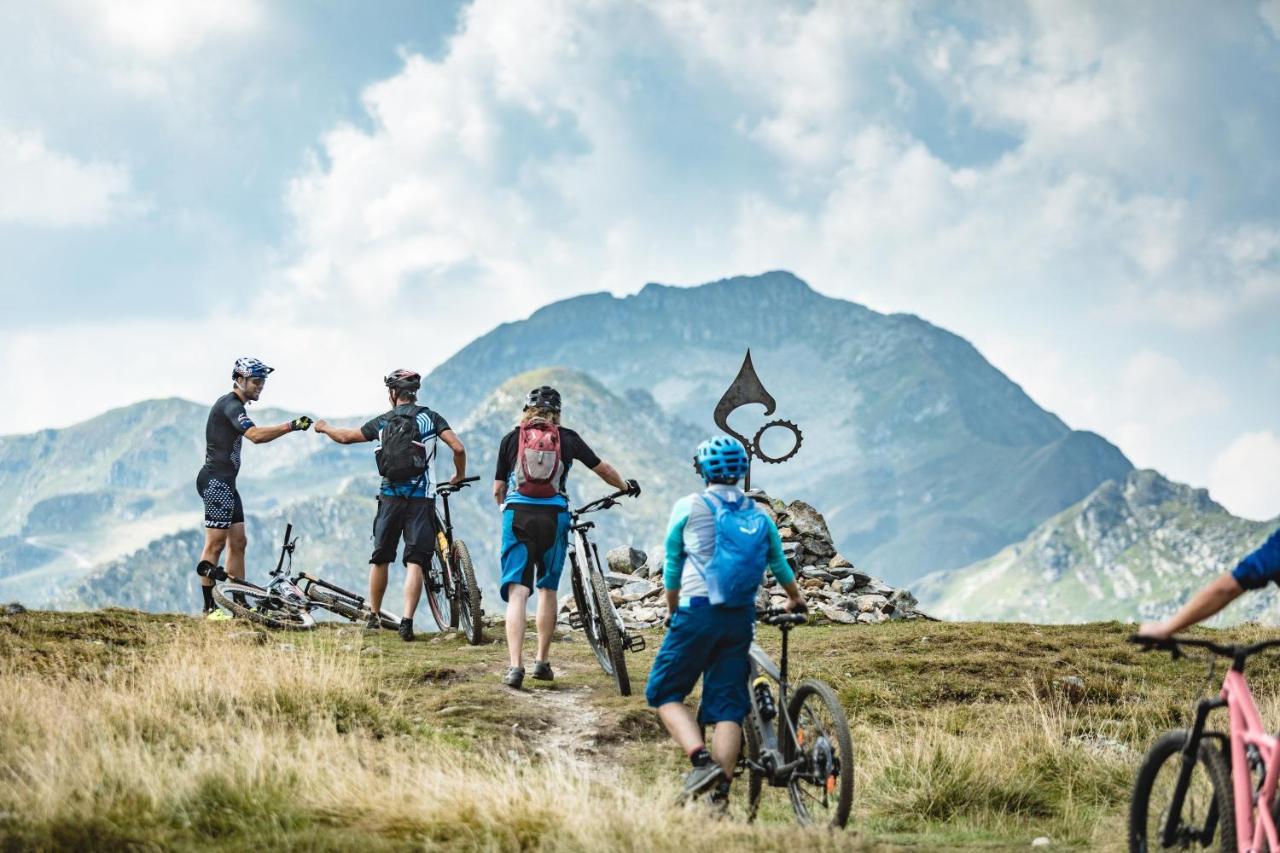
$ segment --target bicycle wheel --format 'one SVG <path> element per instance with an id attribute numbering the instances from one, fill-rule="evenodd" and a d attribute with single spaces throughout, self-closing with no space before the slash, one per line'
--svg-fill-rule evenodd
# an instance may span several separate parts
<path id="1" fill-rule="evenodd" d="M 451 627 L 452 617 L 452 604 L 446 582 L 447 567 L 440 552 L 436 552 L 430 560 L 428 565 L 424 566 L 424 588 L 426 592 L 429 608 L 440 631 L 446 631 Z"/>
<path id="2" fill-rule="evenodd" d="M 582 574 L 575 555 L 569 554 L 570 565 L 571 585 L 576 607 L 576 611 L 580 618 L 580 624 L 589 644 L 597 656 L 600 657 L 599 642 L 595 633 L 596 627 L 595 622 L 592 618 L 592 610 L 587 598 L 586 589 L 582 581 Z"/>
<path id="3" fill-rule="evenodd" d="M 304 590 L 308 599 L 318 606 L 337 615 L 352 621 L 358 621 L 367 611 L 353 601 L 332 592 L 317 588 L 313 585 Z"/>
<path id="4" fill-rule="evenodd" d="M 800 681 L 789 705 L 788 712 L 796 733 L 796 750 L 806 760 L 792 775 L 788 790 L 794 813 L 801 824 L 825 824 L 835 827 L 844 827 L 851 809 L 853 793 L 853 746 L 846 715 L 834 691 L 823 682 L 805 679 Z"/>
<path id="5" fill-rule="evenodd" d="M 246 582 L 227 582 L 214 587 L 212 595 L 217 603 L 236 615 L 275 629 L 300 631 L 314 629 L 315 620 L 306 609 L 289 604 L 270 594 L 267 590 Z M 237 594 L 241 595 L 246 602 L 243 606 L 232 597 Z"/>
<path id="6" fill-rule="evenodd" d="M 595 607 L 593 616 L 597 621 L 597 636 L 603 641 L 593 645 L 598 659 L 606 674 L 612 675 L 621 696 L 629 696 L 631 692 L 629 677 L 627 670 L 623 645 L 623 628 L 612 606 L 605 580 L 599 572 L 593 570 L 589 572 Z"/>
<path id="7" fill-rule="evenodd" d="M 1237 851 L 1236 828 L 1230 768 L 1222 752 L 1211 740 L 1202 740 L 1180 813 L 1175 822 L 1172 849 L 1209 848 L 1218 839 L 1217 849 L 1225 853 Z M 1188 734 L 1187 730 L 1173 730 L 1159 737 L 1148 751 L 1139 769 L 1133 789 L 1129 818 L 1129 849 L 1138 853 L 1169 848 L 1160 842 L 1168 816 L 1181 763 L 1181 752 Z"/>
<path id="8" fill-rule="evenodd" d="M 483 637 L 481 594 L 475 578 L 474 570 L 469 552 L 465 542 L 458 540 L 452 545 L 455 586 L 455 612 L 458 616 L 459 625 L 470 645 L 478 645 Z"/>

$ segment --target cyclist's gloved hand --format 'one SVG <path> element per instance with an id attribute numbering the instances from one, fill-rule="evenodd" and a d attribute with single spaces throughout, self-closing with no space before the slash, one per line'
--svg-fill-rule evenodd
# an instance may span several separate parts
<path id="1" fill-rule="evenodd" d="M 786 606 L 786 610 L 791 613 L 795 613 L 800 614 L 808 612 L 808 606 L 806 600 L 802 597 L 789 598 Z"/>
<path id="2" fill-rule="evenodd" d="M 290 422 L 291 431 L 304 431 L 310 428 L 313 422 L 311 418 L 307 416 L 301 416 Z"/>
<path id="3" fill-rule="evenodd" d="M 629 497 L 639 497 L 641 493 L 641 488 L 638 482 L 634 479 L 630 479 L 626 481 L 626 492 Z"/>

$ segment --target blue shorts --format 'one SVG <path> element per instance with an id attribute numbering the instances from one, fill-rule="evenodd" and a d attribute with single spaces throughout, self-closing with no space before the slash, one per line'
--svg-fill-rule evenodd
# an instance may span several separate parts
<path id="1" fill-rule="evenodd" d="M 754 607 L 703 606 L 677 609 L 650 672 L 646 688 L 648 706 L 656 707 L 673 702 L 683 702 L 701 676 L 703 680 L 702 699 L 698 714 L 699 723 L 706 725 L 722 722 L 741 723 L 750 711 L 749 678 L 749 650 L 753 638 Z"/>
<path id="2" fill-rule="evenodd" d="M 558 589 L 566 553 L 571 520 L 570 513 L 560 507 L 516 504 L 503 511 L 500 593 L 502 600 L 508 600 L 508 585 L 521 584 L 532 590 L 535 586 L 541 589 Z"/>

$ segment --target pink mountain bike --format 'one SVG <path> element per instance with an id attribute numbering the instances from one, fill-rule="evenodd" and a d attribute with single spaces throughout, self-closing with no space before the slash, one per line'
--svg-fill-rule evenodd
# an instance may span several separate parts
<path id="1" fill-rule="evenodd" d="M 1165 642 L 1136 636 L 1130 642 L 1170 651 L 1175 659 L 1183 656 L 1182 647 L 1202 648 L 1232 661 L 1217 699 L 1202 698 L 1196 705 L 1191 729 L 1174 730 L 1159 737 L 1147 753 L 1137 775 L 1131 800 L 1129 834 L 1131 851 L 1210 848 L 1241 853 L 1280 851 L 1275 795 L 1280 769 L 1280 740 L 1264 729 L 1243 670 L 1248 656 L 1280 645 L 1280 638 L 1245 646 L 1219 644 L 1208 640 L 1177 636 Z M 1228 709 L 1229 734 L 1206 730 L 1207 717 L 1214 709 Z"/>

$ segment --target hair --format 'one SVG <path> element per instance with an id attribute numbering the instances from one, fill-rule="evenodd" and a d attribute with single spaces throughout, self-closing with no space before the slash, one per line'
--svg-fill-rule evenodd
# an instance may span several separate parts
<path id="1" fill-rule="evenodd" d="M 406 402 L 416 402 L 417 396 L 416 392 L 411 391 L 404 389 L 389 389 L 395 400 Z"/>
<path id="2" fill-rule="evenodd" d="M 524 425 L 534 419 L 547 421 L 558 426 L 561 421 L 561 413 L 547 409 L 531 408 L 523 411 L 519 420 L 518 425 Z"/>

